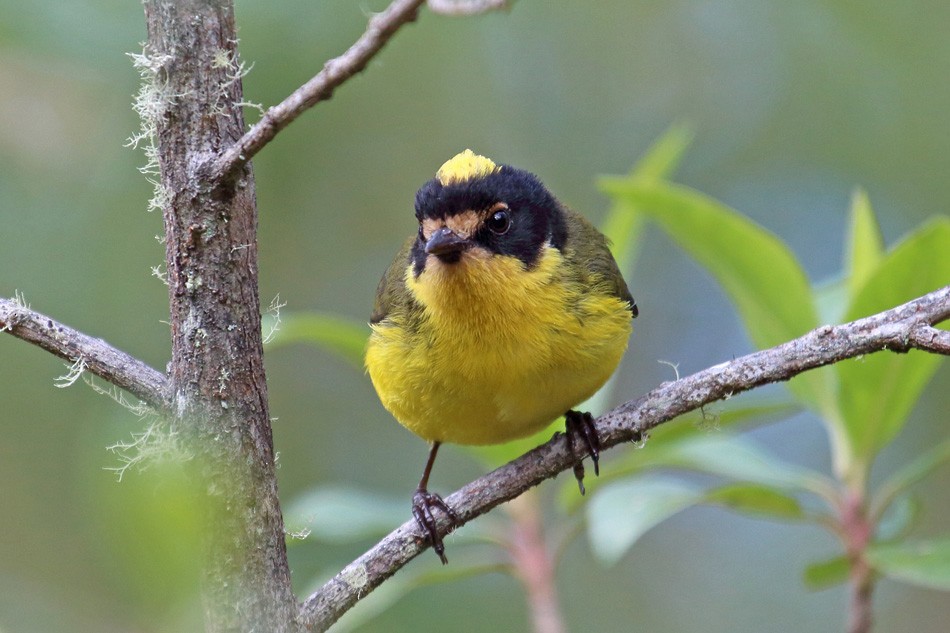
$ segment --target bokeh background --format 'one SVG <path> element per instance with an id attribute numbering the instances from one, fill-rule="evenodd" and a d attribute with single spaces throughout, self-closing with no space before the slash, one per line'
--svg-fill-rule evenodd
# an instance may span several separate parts
<path id="1" fill-rule="evenodd" d="M 867 188 L 888 244 L 950 203 L 950 4 L 940 0 L 901 2 L 886 0 L 664 0 L 518 0 L 511 12 L 457 20 L 423 13 L 359 76 L 291 126 L 254 160 L 260 209 L 261 295 L 265 305 L 278 294 L 288 310 L 323 310 L 366 321 L 378 277 L 413 226 L 411 202 L 416 188 L 447 158 L 465 147 L 536 172 L 562 200 L 597 221 L 608 206 L 595 184 L 598 174 L 621 174 L 674 121 L 688 121 L 696 134 L 677 179 L 727 202 L 787 240 L 815 281 L 839 271 L 849 197 L 856 184 Z M 139 81 L 126 53 L 140 51 L 145 35 L 141 4 L 114 0 L 0 2 L 0 296 L 21 292 L 33 307 L 163 368 L 169 357 L 166 287 L 149 272 L 162 263 L 161 217 L 145 210 L 151 187 L 136 169 L 145 159 L 123 143 L 139 126 L 130 106 Z M 0 631 L 151 631 L 193 626 L 197 607 L 183 606 L 152 550 L 166 519 L 135 504 L 151 490 L 135 472 L 116 483 L 117 457 L 104 448 L 143 430 L 143 421 L 81 384 L 56 390 L 53 378 L 66 372 L 61 362 L 21 341 L 0 336 Z M 580 538 L 567 551 L 558 579 L 571 631 L 841 631 L 844 619 L 845 589 L 809 593 L 801 583 L 801 567 L 838 551 L 830 537 L 815 529 L 755 521 L 718 509 L 689 509 L 653 531 L 615 568 L 600 568 Z M 266 355 L 282 496 L 288 500 L 317 484 L 340 482 L 407 498 L 424 461 L 425 444 L 398 426 L 378 403 L 366 376 L 330 354 L 308 347 L 285 347 Z M 642 311 L 617 387 L 617 398 L 635 397 L 672 375 L 668 360 L 687 373 L 751 350 L 734 312 L 713 281 L 657 231 L 649 230 L 630 285 Z M 245 80 L 246 98 L 267 105 L 277 102 L 355 40 L 381 1 L 236 0 L 242 56 L 253 68 Z M 416 591 L 361 631 L 527 630 L 521 590 L 512 578 L 492 574 Z M 885 582 L 878 586 L 876 613 L 880 631 L 945 632 L 950 610 L 947 595 Z M 904 432 L 876 464 L 877 479 L 948 432 L 950 367 L 941 368 Z M 788 460 L 829 471 L 825 433 L 814 418 L 801 415 L 755 432 L 755 439 Z M 950 525 L 946 466 L 918 489 L 928 509 L 916 531 L 933 537 Z M 307 588 L 318 570 L 347 561 L 363 547 L 294 550 L 295 581 Z M 451 447 L 440 456 L 433 487 L 449 492 L 482 472 L 468 453 Z M 412 565 L 435 566 L 428 554 Z"/>

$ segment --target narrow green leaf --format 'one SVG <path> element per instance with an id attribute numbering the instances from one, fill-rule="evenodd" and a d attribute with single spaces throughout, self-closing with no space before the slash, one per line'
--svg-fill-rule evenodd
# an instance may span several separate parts
<path id="1" fill-rule="evenodd" d="M 950 538 L 940 540 L 908 542 L 872 545 L 867 551 L 867 557 L 873 567 L 887 577 L 907 583 L 939 590 L 950 591 Z"/>
<path id="2" fill-rule="evenodd" d="M 798 521 L 806 519 L 806 515 L 797 499 L 773 488 L 760 484 L 738 483 L 717 488 L 708 492 L 705 497 L 705 502 L 714 504 L 723 505 L 733 510 L 744 513 L 773 519 Z"/>
<path id="3" fill-rule="evenodd" d="M 297 312 L 280 316 L 281 320 L 274 330 L 267 344 L 268 349 L 273 349 L 293 343 L 307 343 L 321 348 L 337 355 L 358 369 L 362 370 L 364 352 L 369 330 L 367 326 L 334 314 L 315 312 Z"/>
<path id="4" fill-rule="evenodd" d="M 811 590 L 823 590 L 848 581 L 850 570 L 850 562 L 846 556 L 839 556 L 827 560 L 809 564 L 805 569 L 803 579 L 807 588 Z"/>
<path id="5" fill-rule="evenodd" d="M 311 537 L 326 542 L 340 543 L 356 541 L 366 538 L 384 535 L 410 518 L 410 501 L 408 496 L 404 499 L 383 495 L 352 487 L 327 485 L 317 487 L 294 500 L 285 512 L 285 518 L 288 534 Z"/>
<path id="6" fill-rule="evenodd" d="M 608 211 L 602 226 L 602 232 L 607 238 L 609 247 L 616 262 L 625 279 L 632 276 L 634 265 L 639 249 L 640 237 L 644 223 L 644 216 L 635 205 L 621 201 L 613 203 Z"/>
<path id="7" fill-rule="evenodd" d="M 923 389 L 936 370 L 942 358 L 934 354 L 912 351 L 907 354 L 879 353 L 835 365 L 840 381 L 840 407 L 843 417 L 844 430 L 854 451 L 854 461 L 847 476 L 860 482 L 865 476 L 873 456 L 899 432 Z M 950 253 L 950 218 L 936 218 L 921 227 L 901 242 L 882 260 L 853 301 L 846 315 L 846 320 L 853 320 L 887 309 L 950 283 L 950 257 L 940 255 Z"/>
<path id="8" fill-rule="evenodd" d="M 631 172 L 632 176 L 648 179 L 660 180 L 669 178 L 678 167 L 685 152 L 693 142 L 694 132 L 691 125 L 682 122 L 678 122 L 670 126 L 650 147 L 638 161 Z"/>
<path id="9" fill-rule="evenodd" d="M 935 447 L 923 453 L 888 478 L 880 487 L 874 497 L 872 504 L 872 517 L 881 517 L 893 501 L 905 490 L 925 477 L 942 464 L 950 460 L 950 440 L 946 440 Z"/>
<path id="10" fill-rule="evenodd" d="M 626 277 L 632 274 L 639 242 L 639 237 L 642 232 L 643 216 L 636 205 L 624 200 L 615 198 L 601 225 L 601 230 L 607 238 L 619 268 Z M 691 141 L 693 136 L 689 127 L 683 124 L 677 124 L 670 127 L 645 153 L 630 172 L 630 177 L 636 179 L 654 180 L 668 178 L 675 171 Z"/>
<path id="11" fill-rule="evenodd" d="M 856 296 L 884 257 L 884 243 L 878 223 L 866 193 L 863 189 L 856 189 L 852 196 L 844 266 L 848 280 L 849 297 Z"/>
<path id="12" fill-rule="evenodd" d="M 816 308 L 805 273 L 787 246 L 776 236 L 735 211 L 695 191 L 666 183 L 624 178 L 602 180 L 603 188 L 617 198 L 635 204 L 666 231 L 668 235 L 711 273 L 734 302 L 752 341 L 759 348 L 770 347 L 799 336 L 818 325 Z M 809 372 L 789 382 L 792 391 L 810 405 L 821 410 L 833 405 L 832 390 L 826 376 Z"/>
<path id="13" fill-rule="evenodd" d="M 833 484 L 828 478 L 820 473 L 789 464 L 761 450 L 750 442 L 739 437 L 726 434 L 710 434 L 686 439 L 673 445 L 657 451 L 653 463 L 696 470 L 745 482 L 750 482 L 776 488 L 807 491 L 828 496 L 832 494 Z"/>
<path id="14" fill-rule="evenodd" d="M 586 508 L 589 538 L 592 550 L 599 560 L 606 565 L 615 564 L 635 543 L 645 533 L 663 521 L 686 508 L 702 500 L 702 492 L 688 485 L 668 477 L 653 475 L 619 481 L 603 487 L 595 493 Z"/>

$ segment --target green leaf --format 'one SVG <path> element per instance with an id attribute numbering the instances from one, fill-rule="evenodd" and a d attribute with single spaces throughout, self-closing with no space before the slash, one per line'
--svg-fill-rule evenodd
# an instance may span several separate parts
<path id="1" fill-rule="evenodd" d="M 601 226 L 602 233 L 606 236 L 608 244 L 620 271 L 628 281 L 631 277 L 637 257 L 645 219 L 639 208 L 628 200 L 614 198 Z M 668 177 L 675 170 L 692 139 L 692 134 L 687 126 L 681 124 L 670 127 L 647 151 L 630 172 L 630 178 L 652 180 Z M 586 402 L 582 404 L 583 409 L 598 414 L 607 409 L 616 380 L 615 374 Z"/>
<path id="2" fill-rule="evenodd" d="M 867 557 L 871 564 L 877 571 L 890 578 L 911 584 L 939 590 L 950 591 L 950 537 L 943 540 L 907 542 L 892 544 L 875 544 L 868 548 Z"/>
<path id="3" fill-rule="evenodd" d="M 908 488 L 925 477 L 942 464 L 950 460 L 950 440 L 946 440 L 930 450 L 922 454 L 892 475 L 883 483 L 875 494 L 872 504 L 871 514 L 873 518 L 880 518 L 895 499 Z"/>
<path id="4" fill-rule="evenodd" d="M 662 182 L 652 182 L 630 178 L 602 179 L 603 188 L 617 198 L 635 204 L 662 227 L 672 239 L 711 273 L 734 302 L 752 341 L 759 348 L 771 347 L 799 336 L 818 325 L 816 308 L 805 273 L 787 246 L 776 236 L 735 211 L 696 191 Z M 833 406 L 832 390 L 826 377 L 809 371 L 788 383 L 793 392 L 810 405 L 822 409 Z"/>
<path id="5" fill-rule="evenodd" d="M 776 236 L 735 211 L 693 190 L 661 182 L 653 182 L 628 178 L 606 180 L 605 185 L 610 193 L 638 204 L 653 219 L 683 248 L 714 275 L 737 305 L 753 341 L 760 347 L 770 347 L 800 335 L 816 326 L 817 319 L 807 279 L 799 264 L 786 245 Z"/>
<path id="6" fill-rule="evenodd" d="M 634 264 L 638 255 L 640 240 L 644 223 L 644 216 L 636 205 L 622 201 L 613 203 L 608 211 L 602 226 L 601 232 L 607 237 L 609 247 L 619 268 L 625 279 L 629 279 L 633 272 Z"/>
<path id="7" fill-rule="evenodd" d="M 643 216 L 637 206 L 626 200 L 614 198 L 613 203 L 601 225 L 601 231 L 607 238 L 619 268 L 625 276 L 629 276 L 632 272 L 643 224 Z M 677 124 L 670 127 L 645 153 L 630 172 L 630 177 L 634 179 L 655 180 L 669 177 L 679 164 L 692 139 L 692 133 L 687 125 Z"/>
<path id="8" fill-rule="evenodd" d="M 653 143 L 635 165 L 631 172 L 632 176 L 640 178 L 657 180 L 668 179 L 678 167 L 685 152 L 691 144 L 695 133 L 690 125 L 680 122 L 670 126 L 657 141 Z"/>
<path id="9" fill-rule="evenodd" d="M 714 504 L 723 505 L 738 512 L 782 520 L 802 520 L 807 517 L 798 500 L 773 488 L 759 484 L 739 483 L 721 487 L 708 492 L 705 498 L 705 502 Z"/>
<path id="10" fill-rule="evenodd" d="M 917 499 L 908 495 L 904 495 L 897 498 L 883 514 L 876 524 L 875 540 L 882 542 L 894 541 L 904 538 L 914 526 L 921 514 L 921 502 Z"/>
<path id="11" fill-rule="evenodd" d="M 333 353 L 362 371 L 365 346 L 369 332 L 367 326 L 333 314 L 316 312 L 297 312 L 281 316 L 280 322 L 273 331 L 267 346 L 269 350 L 295 343 L 307 343 Z"/>
<path id="12" fill-rule="evenodd" d="M 653 464 L 686 468 L 733 479 L 777 488 L 807 491 L 826 496 L 833 496 L 833 483 L 825 476 L 820 473 L 789 464 L 757 448 L 754 444 L 737 436 L 725 434 L 711 434 L 689 438 L 664 449 L 656 450 L 657 455 L 653 456 Z"/>
<path id="13" fill-rule="evenodd" d="M 327 485 L 315 488 L 294 500 L 285 512 L 287 534 L 311 537 L 326 542 L 343 543 L 384 535 L 411 518 L 409 497 L 403 498 L 382 495 L 353 487 Z"/>
<path id="14" fill-rule="evenodd" d="M 588 534 L 593 552 L 601 562 L 607 565 L 615 564 L 641 536 L 653 527 L 682 510 L 701 501 L 703 496 L 702 492 L 688 485 L 670 478 L 654 475 L 628 479 L 610 484 L 598 490 L 586 507 Z"/>
<path id="15" fill-rule="evenodd" d="M 854 297 L 861 290 L 884 256 L 884 246 L 880 228 L 865 191 L 857 188 L 852 196 L 848 234 L 846 240 L 846 250 L 844 266 L 848 280 L 849 297 Z"/>
<path id="16" fill-rule="evenodd" d="M 805 569 L 803 579 L 807 588 L 811 590 L 821 590 L 829 588 L 847 581 L 850 573 L 850 560 L 845 556 L 839 556 L 827 560 L 809 564 Z"/>
<path id="17" fill-rule="evenodd" d="M 938 355 L 915 351 L 906 354 L 878 353 L 866 357 L 845 361 L 836 365 L 840 386 L 840 408 L 843 418 L 843 429 L 855 453 L 846 476 L 857 483 L 862 482 L 875 454 L 900 431 L 921 393 L 942 360 Z M 853 301 L 846 315 L 849 321 L 885 310 L 950 283 L 950 257 L 941 254 L 950 253 L 950 218 L 937 218 L 925 224 L 897 245 L 877 267 Z"/>

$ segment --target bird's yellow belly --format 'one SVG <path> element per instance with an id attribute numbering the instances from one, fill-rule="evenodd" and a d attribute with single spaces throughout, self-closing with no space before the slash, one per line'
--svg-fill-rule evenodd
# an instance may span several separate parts
<path id="1" fill-rule="evenodd" d="M 501 354 L 484 349 L 450 347 L 440 344 L 395 352 L 400 343 L 385 342 L 384 336 L 374 336 L 369 355 L 370 374 L 385 407 L 407 428 L 427 440 L 463 444 L 494 444 L 529 435 L 539 430 L 570 408 L 590 397 L 607 379 L 617 366 L 625 346 L 625 336 L 622 325 L 611 340 L 600 342 L 601 352 L 595 355 L 585 354 L 583 362 L 573 360 L 536 359 L 529 350 L 522 354 Z"/>
<path id="2" fill-rule="evenodd" d="M 590 396 L 610 377 L 623 355 L 631 329 L 629 309 L 621 299 L 592 289 L 566 286 L 552 274 L 561 260 L 556 251 L 546 254 L 535 271 L 504 271 L 495 260 L 489 269 L 478 269 L 480 262 L 468 262 L 473 269 L 467 277 L 452 269 L 457 278 L 407 283 L 427 309 L 413 317 L 411 324 L 401 320 L 407 315 L 396 315 L 392 321 L 374 325 L 365 362 L 382 403 L 400 423 L 426 440 L 464 444 L 494 444 L 530 435 Z M 481 282 L 476 288 L 460 282 L 475 279 Z M 494 288 L 485 288 L 484 283 L 496 283 Z"/>

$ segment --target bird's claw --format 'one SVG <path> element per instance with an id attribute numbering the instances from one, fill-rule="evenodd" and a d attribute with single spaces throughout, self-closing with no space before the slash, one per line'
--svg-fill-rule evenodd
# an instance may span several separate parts
<path id="1" fill-rule="evenodd" d="M 431 493 L 421 488 L 415 491 L 412 498 L 412 513 L 423 534 L 427 537 L 434 550 L 443 564 L 447 564 L 442 537 L 439 533 L 436 523 L 436 519 L 433 513 L 434 508 L 441 510 L 449 519 L 451 523 L 446 533 L 450 532 L 459 522 L 458 517 L 438 493 Z"/>
<path id="2" fill-rule="evenodd" d="M 585 471 L 582 460 L 585 452 L 589 454 L 594 465 L 595 475 L 599 476 L 599 467 L 600 441 L 599 436 L 593 422 L 593 416 L 588 412 L 570 410 L 565 413 L 565 429 L 569 449 L 576 459 L 573 469 L 574 475 L 579 487 L 580 492 L 583 496 L 586 492 L 583 482 Z M 576 444 L 579 435 L 586 449 L 579 456 Z"/>

